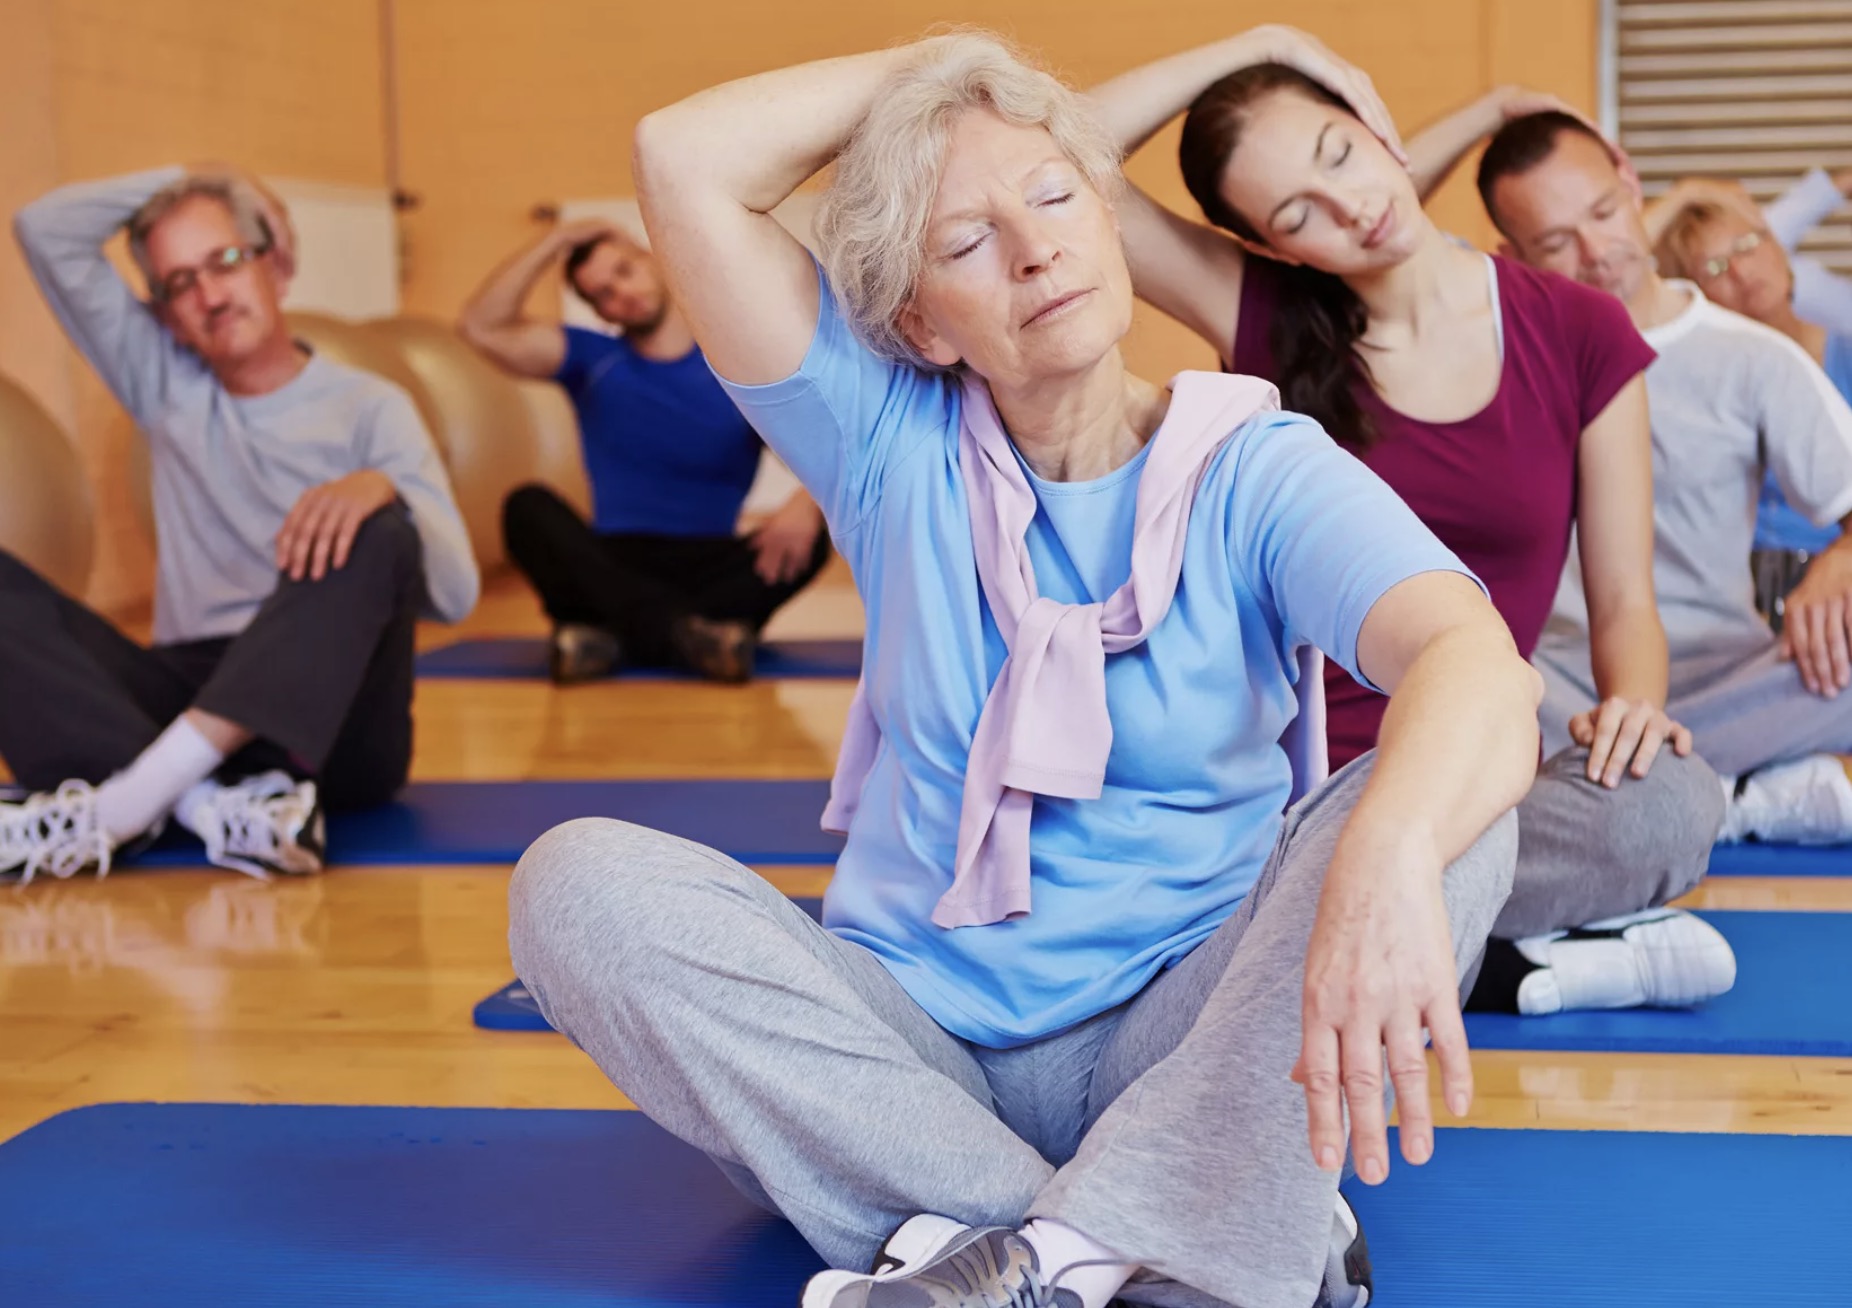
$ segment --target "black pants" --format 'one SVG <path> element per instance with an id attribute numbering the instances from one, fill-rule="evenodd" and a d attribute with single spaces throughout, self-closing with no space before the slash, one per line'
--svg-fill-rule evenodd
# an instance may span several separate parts
<path id="1" fill-rule="evenodd" d="M 405 783 L 411 761 L 414 630 L 424 591 L 421 543 L 405 507 L 396 504 L 372 516 L 358 532 L 347 564 L 316 582 L 285 577 L 238 636 L 144 648 L 0 550 L 0 753 L 20 785 L 46 791 L 71 778 L 97 783 L 128 765 L 179 715 L 192 706 L 239 725 L 257 738 L 229 760 L 218 775 L 227 781 L 274 768 L 317 780 L 323 803 L 332 810 L 384 803 Z"/>
<path id="2" fill-rule="evenodd" d="M 755 553 L 747 540 L 734 537 L 677 537 L 637 534 L 600 535 L 574 509 L 545 487 L 530 484 L 511 493 L 502 507 L 506 551 L 538 593 L 552 622 L 600 626 L 618 635 L 628 662 L 648 666 L 668 666 L 680 661 L 670 632 L 675 619 L 690 615 L 763 627 L 776 610 L 806 586 L 829 559 L 828 533 L 820 530 L 809 560 L 796 580 L 768 585 L 754 570 Z"/>

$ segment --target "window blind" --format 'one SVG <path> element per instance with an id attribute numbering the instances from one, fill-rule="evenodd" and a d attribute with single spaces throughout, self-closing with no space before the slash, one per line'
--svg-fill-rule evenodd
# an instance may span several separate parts
<path id="1" fill-rule="evenodd" d="M 1852 166 L 1852 0 L 1603 0 L 1601 75 L 1604 125 L 1633 157 L 1649 197 L 1661 193 L 1680 176 L 1699 175 L 1737 178 L 1763 203 L 1777 196 L 1810 168 Z M 1839 272 L 1852 275 L 1852 206 L 1838 211 L 1810 235 L 1801 248 Z"/>

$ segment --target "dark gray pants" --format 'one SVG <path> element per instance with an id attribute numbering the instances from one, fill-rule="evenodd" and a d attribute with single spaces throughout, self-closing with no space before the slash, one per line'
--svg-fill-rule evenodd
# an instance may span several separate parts
<path id="1" fill-rule="evenodd" d="M 228 760 L 219 777 L 227 781 L 276 767 L 316 781 L 329 808 L 363 807 L 387 801 L 404 784 L 411 760 L 414 627 L 425 592 L 420 541 L 406 509 L 395 503 L 363 524 L 346 565 L 318 581 L 279 579 L 276 589 L 239 636 L 146 648 L 0 550 L 0 757 L 28 790 L 52 789 L 68 778 L 97 783 L 128 765 L 179 715 L 192 706 L 239 725 L 258 739 Z"/>

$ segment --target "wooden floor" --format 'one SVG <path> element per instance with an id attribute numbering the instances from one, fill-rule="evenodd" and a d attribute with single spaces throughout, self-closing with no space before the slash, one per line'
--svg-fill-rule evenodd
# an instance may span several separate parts
<path id="1" fill-rule="evenodd" d="M 0 1140 L 68 1107 L 132 1099 L 620 1108 L 626 1102 L 567 1041 L 544 1034 L 483 1032 L 469 1024 L 472 1005 L 512 976 L 506 949 L 505 867 L 352 868 L 311 879 L 265 883 L 218 871 L 156 871 L 0 890 Z M 800 682 L 735 689 L 670 683 L 616 683 L 568 690 L 511 682 L 440 681 L 420 684 L 418 778 L 496 780 L 548 777 L 826 777 L 849 704 L 846 683 Z M 1852 1134 L 1852 1060 L 1482 1052 L 1475 1055 L 1480 1094 L 1472 1121 L 1484 1125 Z M 1708 907 L 1852 912 L 1852 881 L 1735 879 L 1706 886 L 1691 902 Z M 779 616 L 781 635 L 845 635 L 859 629 L 855 599 L 837 574 Z M 476 634 L 538 632 L 541 618 L 521 590 L 501 583 L 468 626 Z M 787 891 L 818 893 L 827 868 L 762 869 Z"/>

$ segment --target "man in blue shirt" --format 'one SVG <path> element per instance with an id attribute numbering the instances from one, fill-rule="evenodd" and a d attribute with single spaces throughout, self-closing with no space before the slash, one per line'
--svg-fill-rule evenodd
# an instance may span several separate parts
<path id="1" fill-rule="evenodd" d="M 721 682 L 749 679 L 758 633 L 774 612 L 814 577 L 828 557 L 829 544 L 820 510 L 801 489 L 751 534 L 738 536 L 734 527 L 759 465 L 761 439 L 715 380 L 648 251 L 607 222 L 592 220 L 562 225 L 497 268 L 464 309 L 458 328 L 492 362 L 521 377 L 559 381 L 575 405 L 594 510 L 589 524 L 551 490 L 534 484 L 513 491 L 503 509 L 508 554 L 536 588 L 554 625 L 549 666 L 557 684 L 570 684 L 606 675 L 621 663 L 684 667 Z M 523 303 L 546 269 L 563 260 L 567 282 L 620 337 L 526 317 Z"/>

